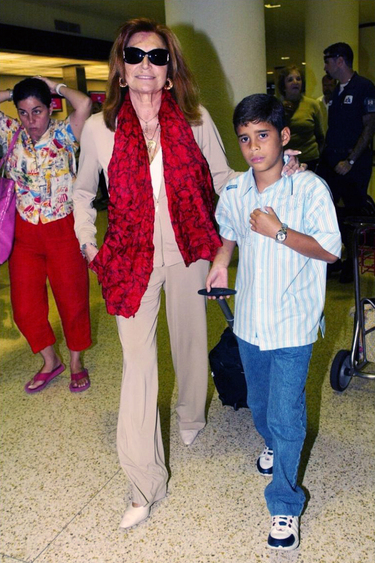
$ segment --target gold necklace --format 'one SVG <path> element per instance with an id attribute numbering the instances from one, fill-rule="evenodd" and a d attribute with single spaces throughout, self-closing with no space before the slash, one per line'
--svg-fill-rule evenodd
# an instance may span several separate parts
<path id="1" fill-rule="evenodd" d="M 145 136 L 147 140 L 146 144 L 149 158 L 150 165 L 155 157 L 157 145 L 160 133 L 159 124 L 160 123 L 158 123 L 155 129 L 152 139 L 148 139 L 145 134 Z M 157 131 L 159 132 L 158 133 L 155 140 L 154 137 Z"/>
<path id="2" fill-rule="evenodd" d="M 150 158 L 152 153 L 154 155 L 156 149 L 158 136 L 155 141 L 155 137 L 157 131 L 158 131 L 160 126 L 159 121 L 156 125 L 154 132 L 151 138 L 147 137 L 146 131 L 143 131 L 144 136 L 146 141 L 146 144 L 149 155 Z"/>
<path id="3" fill-rule="evenodd" d="M 137 117 L 142 121 L 145 123 L 145 127 L 143 128 L 142 129 L 144 133 L 148 133 L 148 124 L 154 120 L 157 116 L 159 112 L 157 112 L 151 119 L 147 120 L 147 121 L 142 118 L 137 114 Z"/>

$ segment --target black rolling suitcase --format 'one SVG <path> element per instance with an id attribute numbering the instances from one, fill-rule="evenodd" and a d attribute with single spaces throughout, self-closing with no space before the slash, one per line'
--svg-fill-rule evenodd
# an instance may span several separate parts
<path id="1" fill-rule="evenodd" d="M 239 352 L 237 340 L 233 332 L 233 326 L 234 318 L 230 308 L 226 300 L 216 299 L 217 302 L 221 308 L 227 321 L 228 327 L 224 331 L 218 343 L 209 353 L 209 361 L 214 383 L 219 395 L 222 404 L 232 406 L 236 411 L 240 408 L 247 408 L 247 389 L 245 377 Z M 214 291 L 217 296 L 224 295 L 233 294 L 234 290 L 218 288 L 212 288 L 210 295 L 214 295 Z M 208 295 L 207 290 L 199 290 L 200 295 Z"/>

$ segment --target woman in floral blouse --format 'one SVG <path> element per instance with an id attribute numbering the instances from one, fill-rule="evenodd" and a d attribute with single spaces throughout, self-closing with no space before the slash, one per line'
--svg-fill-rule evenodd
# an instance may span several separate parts
<path id="1" fill-rule="evenodd" d="M 75 155 L 84 123 L 90 113 L 91 102 L 87 95 L 45 78 L 26 78 L 17 84 L 13 90 L 0 91 L 0 102 L 13 99 L 21 124 L 21 131 L 14 148 L 6 164 L 6 174 L 15 181 L 17 214 L 14 245 L 9 261 L 12 306 L 15 321 L 20 331 L 25 337 L 34 353 L 40 353 L 43 359 L 43 366 L 25 386 L 26 393 L 35 393 L 44 389 L 52 379 L 64 371 L 65 367 L 53 348 L 56 339 L 48 318 L 48 302 L 47 283 L 48 279 L 57 305 L 70 355 L 71 382 L 69 387 L 72 392 L 85 391 L 90 385 L 89 374 L 81 365 L 80 353 L 91 345 L 89 310 L 89 292 L 87 267 L 82 257 L 73 227 L 73 216 L 72 189 L 76 174 Z M 0 112 L 0 137 L 4 155 L 7 150 L 13 136 L 20 126 L 18 120 L 11 118 Z M 51 119 L 52 109 L 51 96 L 54 92 L 68 99 L 74 111 L 63 121 Z"/>

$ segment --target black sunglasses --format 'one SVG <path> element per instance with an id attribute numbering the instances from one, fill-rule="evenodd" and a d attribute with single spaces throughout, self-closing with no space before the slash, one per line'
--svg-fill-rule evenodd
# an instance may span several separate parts
<path id="1" fill-rule="evenodd" d="M 141 49 L 134 47 L 126 47 L 124 50 L 124 61 L 129 64 L 137 64 L 142 62 L 145 56 L 147 56 L 150 62 L 155 65 L 160 66 L 165 66 L 169 61 L 169 54 L 168 50 L 164 49 L 154 49 L 148 52 L 146 52 Z"/>

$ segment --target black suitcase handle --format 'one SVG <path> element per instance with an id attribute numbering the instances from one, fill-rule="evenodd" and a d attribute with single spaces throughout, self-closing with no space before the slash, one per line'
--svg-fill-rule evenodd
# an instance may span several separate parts
<path id="1" fill-rule="evenodd" d="M 198 294 L 205 296 L 215 297 L 217 298 L 236 294 L 236 290 L 228 288 L 211 288 L 211 291 L 209 293 L 206 288 L 198 290 Z M 222 310 L 223 313 L 230 328 L 233 329 L 234 317 L 232 312 L 226 300 L 224 299 L 216 299 L 217 302 Z"/>

